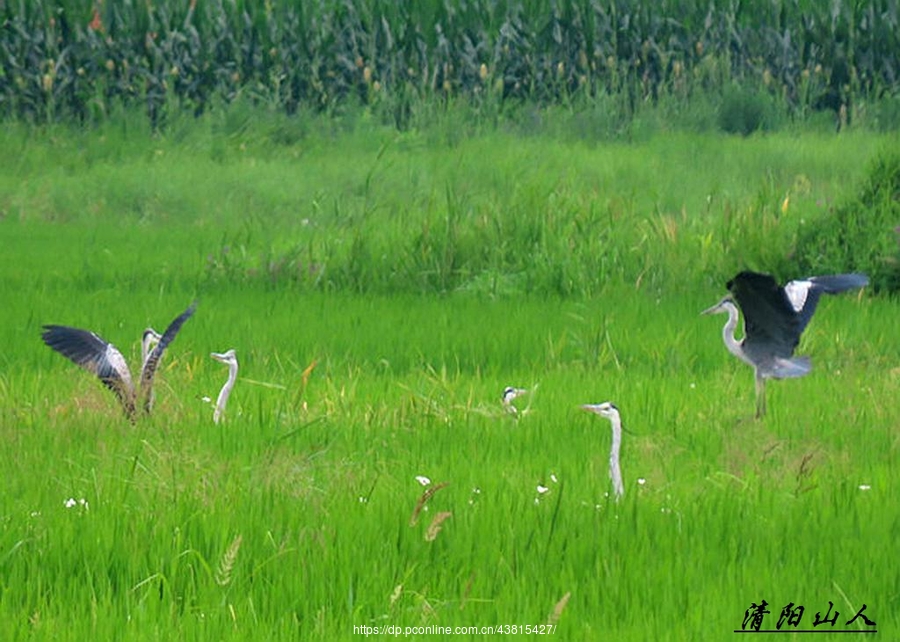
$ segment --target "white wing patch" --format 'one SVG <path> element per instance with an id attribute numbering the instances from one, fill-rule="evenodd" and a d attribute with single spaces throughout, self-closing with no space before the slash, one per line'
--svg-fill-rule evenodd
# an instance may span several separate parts
<path id="1" fill-rule="evenodd" d="M 122 354 L 111 344 L 107 344 L 104 359 L 109 365 L 117 373 L 119 377 L 124 383 L 128 390 L 133 390 L 134 387 L 129 368 Z"/>
<path id="2" fill-rule="evenodd" d="M 814 285 L 811 280 L 795 280 L 787 283 L 784 287 L 785 292 L 789 299 L 794 310 L 799 313 L 803 308 L 806 302 L 810 290 Z"/>

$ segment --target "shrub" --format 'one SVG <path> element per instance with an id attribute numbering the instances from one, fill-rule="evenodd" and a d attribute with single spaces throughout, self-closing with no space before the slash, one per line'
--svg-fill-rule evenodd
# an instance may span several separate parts
<path id="1" fill-rule="evenodd" d="M 844 203 L 824 211 L 821 216 L 803 228 L 797 239 L 796 254 L 800 264 L 810 273 L 861 271 L 870 274 L 873 287 L 879 290 L 897 291 L 900 287 L 900 253 L 898 249 L 898 224 L 900 220 L 900 150 L 890 149 L 879 154 L 872 163 L 857 194 Z"/>
<path id="2" fill-rule="evenodd" d="M 771 128 L 772 122 L 772 100 L 762 92 L 737 86 L 733 86 L 724 93 L 718 113 L 718 119 L 719 127 L 727 133 L 738 134 L 746 136 L 756 131 Z"/>

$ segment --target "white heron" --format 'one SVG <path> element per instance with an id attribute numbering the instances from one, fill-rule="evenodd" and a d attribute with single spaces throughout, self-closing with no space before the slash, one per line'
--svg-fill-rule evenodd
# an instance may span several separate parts
<path id="1" fill-rule="evenodd" d="M 762 417 L 766 413 L 765 382 L 767 378 L 788 378 L 804 376 L 810 372 L 811 364 L 808 356 L 793 357 L 802 333 L 813 315 L 821 294 L 834 294 L 868 285 L 868 277 L 862 274 L 847 274 L 812 277 L 791 281 L 781 288 L 771 275 L 742 271 L 725 285 L 731 293 L 701 314 L 728 313 L 728 318 L 722 330 L 723 341 L 730 353 L 754 368 L 756 387 L 756 417 Z M 739 316 L 738 306 L 744 317 L 744 337 L 740 340 L 736 339 L 735 332 Z"/>
<path id="2" fill-rule="evenodd" d="M 612 442 L 609 459 L 609 474 L 613 485 L 616 501 L 624 495 L 624 488 L 619 460 L 621 444 L 622 427 L 620 414 L 618 409 L 612 402 L 604 402 L 599 404 L 587 404 L 580 406 L 583 410 L 597 414 L 610 420 L 612 429 Z"/>
<path id="3" fill-rule="evenodd" d="M 238 371 L 238 362 L 235 350 L 231 349 L 223 353 L 211 353 L 211 357 L 216 360 L 227 365 L 229 369 L 228 379 L 221 389 L 217 399 L 213 417 L 214 423 L 218 424 L 224 413 L 229 396 L 236 382 Z"/>
<path id="4" fill-rule="evenodd" d="M 118 398 L 128 419 L 135 422 L 138 396 L 130 371 L 124 358 L 118 349 L 91 331 L 60 325 L 43 325 L 42 338 L 46 345 L 97 376 Z M 175 338 L 181 327 L 195 311 L 196 303 L 192 303 L 188 308 L 172 321 L 157 341 L 152 330 L 145 331 L 142 341 L 142 352 L 146 349 L 147 355 L 142 364 L 139 387 L 144 413 L 149 415 L 153 400 L 153 380 L 163 354 L 168 346 Z M 152 343 L 156 344 L 150 349 Z"/>

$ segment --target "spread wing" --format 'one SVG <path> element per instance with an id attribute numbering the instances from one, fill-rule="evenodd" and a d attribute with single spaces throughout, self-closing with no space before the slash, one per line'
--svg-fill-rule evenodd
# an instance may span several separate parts
<path id="1" fill-rule="evenodd" d="M 757 362 L 774 357 L 789 359 L 797 346 L 804 324 L 785 292 L 770 275 L 743 271 L 726 284 L 744 315 L 745 336 L 743 350 Z"/>
<path id="2" fill-rule="evenodd" d="M 860 288 L 868 285 L 869 279 L 865 274 L 842 274 L 838 275 L 814 276 L 807 279 L 789 281 L 784 288 L 786 294 L 794 310 L 799 314 L 801 331 L 806 327 L 815 311 L 821 294 L 837 294 L 848 290 Z"/>
<path id="3" fill-rule="evenodd" d="M 141 394 L 143 398 L 143 405 L 145 413 L 149 413 L 152 406 L 152 388 L 155 375 L 162 357 L 167 347 L 175 338 L 182 326 L 193 314 L 196 308 L 196 301 L 170 323 L 157 344 L 150 353 L 143 366 L 141 376 Z"/>
<path id="4" fill-rule="evenodd" d="M 135 411 L 135 389 L 129 369 L 121 353 L 115 347 L 92 332 L 81 329 L 57 325 L 45 325 L 42 338 L 46 345 L 95 375 L 111 390 L 115 393 L 129 418 L 133 420 Z"/>

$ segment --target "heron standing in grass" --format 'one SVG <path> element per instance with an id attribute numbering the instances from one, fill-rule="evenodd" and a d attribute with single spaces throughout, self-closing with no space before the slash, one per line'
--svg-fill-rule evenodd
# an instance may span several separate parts
<path id="1" fill-rule="evenodd" d="M 45 325 L 41 336 L 46 345 L 97 376 L 118 398 L 126 415 L 132 422 L 136 421 L 138 394 L 125 359 L 117 348 L 91 331 L 61 325 Z M 148 329 L 142 339 L 142 352 L 146 351 L 147 355 L 142 364 L 139 389 L 145 415 L 151 411 L 153 400 L 153 381 L 161 359 L 168 345 L 172 342 L 182 326 L 193 314 L 197 306 L 194 302 L 190 307 L 173 320 L 161 336 Z M 158 342 L 153 335 L 159 336 Z M 152 343 L 156 344 L 150 349 Z"/>
<path id="2" fill-rule="evenodd" d="M 511 386 L 507 386 L 503 392 L 501 400 L 505 410 L 509 413 L 516 416 L 518 419 L 518 410 L 512 403 L 514 399 L 529 392 L 527 389 L 517 388 Z"/>
<path id="3" fill-rule="evenodd" d="M 221 389 L 217 399 L 213 417 L 214 423 L 218 424 L 224 413 L 229 396 L 235 384 L 238 372 L 238 361 L 236 357 L 236 353 L 233 348 L 224 353 L 211 353 L 211 357 L 216 360 L 227 365 L 229 369 L 228 379 Z"/>
<path id="4" fill-rule="evenodd" d="M 587 404 L 580 406 L 583 410 L 597 414 L 610 420 L 612 429 L 612 442 L 609 460 L 609 474 L 613 485 L 616 501 L 624 495 L 624 489 L 619 460 L 622 430 L 621 417 L 618 409 L 613 403 L 604 402 L 599 404 Z"/>
<path id="5" fill-rule="evenodd" d="M 793 357 L 801 335 L 811 318 L 822 294 L 835 294 L 868 285 L 868 277 L 862 274 L 847 274 L 811 277 L 792 281 L 781 287 L 771 275 L 742 271 L 725 285 L 731 293 L 702 314 L 727 313 L 728 319 L 723 327 L 722 336 L 727 349 L 735 356 L 754 368 L 756 387 L 756 418 L 762 417 L 766 413 L 765 380 L 769 378 L 788 378 L 805 376 L 811 369 L 809 357 Z M 734 336 L 739 316 L 738 307 L 744 316 L 744 337 L 740 341 Z"/>
<path id="6" fill-rule="evenodd" d="M 142 354 L 141 363 L 143 368 L 146 363 L 148 358 L 154 347 L 158 344 L 162 337 L 160 334 L 151 327 L 148 327 L 144 332 L 142 336 L 141 347 Z"/>

